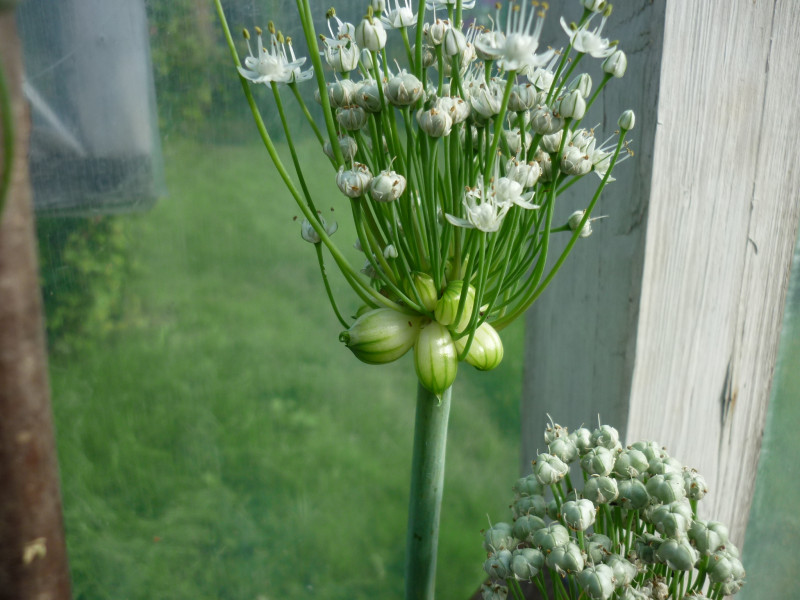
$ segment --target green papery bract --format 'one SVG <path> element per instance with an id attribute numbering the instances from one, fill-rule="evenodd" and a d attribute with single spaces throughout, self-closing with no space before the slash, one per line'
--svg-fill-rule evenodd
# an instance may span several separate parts
<path id="1" fill-rule="evenodd" d="M 433 312 L 436 306 L 438 300 L 438 296 L 434 281 L 432 276 L 426 273 L 418 272 L 411 273 L 411 282 L 407 281 L 405 290 L 410 298 L 415 298 L 412 287 L 416 288 L 422 302 L 422 306 L 427 310 Z"/>
<path id="2" fill-rule="evenodd" d="M 461 317 L 457 324 L 455 323 L 464 283 L 463 281 L 458 280 L 449 282 L 441 298 L 436 303 L 435 312 L 436 320 L 441 324 L 450 328 L 459 333 L 463 331 L 469 323 L 474 305 L 475 297 L 475 288 L 469 284 L 466 299 Z"/>
<path id="3" fill-rule="evenodd" d="M 343 331 L 339 336 L 339 340 L 345 343 L 350 350 L 362 361 L 369 364 L 382 364 L 394 361 L 404 355 L 416 342 L 422 317 L 403 313 L 387 308 L 379 308 L 367 312 L 359 317 L 348 330 Z"/>
<path id="4" fill-rule="evenodd" d="M 487 371 L 493 369 L 499 365 L 502 360 L 504 353 L 502 340 L 496 330 L 488 323 L 483 323 L 475 332 L 473 340 L 465 359 L 467 363 L 482 371 Z M 455 340 L 456 349 L 460 355 L 463 351 L 469 337 L 465 335 Z"/>
<path id="5" fill-rule="evenodd" d="M 448 329 L 436 321 L 430 321 L 421 328 L 414 347 L 414 365 L 419 380 L 424 387 L 437 395 L 441 394 L 452 385 L 456 377 L 458 362 L 456 348 Z"/>

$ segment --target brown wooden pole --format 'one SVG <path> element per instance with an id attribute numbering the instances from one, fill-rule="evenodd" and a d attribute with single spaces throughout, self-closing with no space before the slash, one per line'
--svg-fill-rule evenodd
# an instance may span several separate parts
<path id="1" fill-rule="evenodd" d="M 3 9 L 0 2 L 0 61 L 10 97 L 15 134 L 13 174 L 0 221 L 0 600 L 67 600 L 71 595 L 64 537 L 45 345 L 27 159 L 30 122 L 28 109 L 22 94 L 22 55 L 12 11 Z M 0 165 L 4 164 L 2 143 L 0 145 Z"/>

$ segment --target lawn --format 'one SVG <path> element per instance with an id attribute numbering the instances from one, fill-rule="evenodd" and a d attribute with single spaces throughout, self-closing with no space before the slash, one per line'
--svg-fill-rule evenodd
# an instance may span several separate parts
<path id="1" fill-rule="evenodd" d="M 124 308 L 113 334 L 88 337 L 71 350 L 54 352 L 50 361 L 68 545 L 75 599 L 388 599 L 401 597 L 415 382 L 410 356 L 382 367 L 362 365 L 337 340 L 340 327 L 326 301 L 312 246 L 300 239 L 299 214 L 260 147 L 224 147 L 171 140 L 164 148 L 168 194 L 149 212 L 118 217 L 127 251 L 138 266 L 124 282 Z M 494 373 L 479 373 L 463 364 L 454 391 L 439 557 L 438 598 L 465 599 L 482 580 L 481 529 L 487 525 L 487 514 L 505 514 L 512 484 L 519 471 L 518 403 L 521 385 L 522 325 L 505 330 L 506 360 Z M 335 187 L 330 169 L 321 161 L 320 174 L 309 182 L 322 210 L 341 224 L 335 239 L 357 265 L 363 261 L 352 247 L 346 200 Z M 344 313 L 352 315 L 359 306 L 329 268 Z"/>

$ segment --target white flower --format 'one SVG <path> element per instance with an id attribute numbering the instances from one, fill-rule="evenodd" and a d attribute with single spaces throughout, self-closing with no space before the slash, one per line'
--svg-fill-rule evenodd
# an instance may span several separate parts
<path id="1" fill-rule="evenodd" d="M 579 211 L 581 210 L 575 212 L 569 217 L 567 226 L 570 230 L 575 231 L 579 226 L 584 217 L 585 211 Z M 582 238 L 589 237 L 592 233 L 592 229 L 591 222 L 608 217 L 606 215 L 588 219 L 581 229 L 578 235 Z"/>
<path id="2" fill-rule="evenodd" d="M 355 29 L 355 38 L 357 44 L 373 52 L 377 52 L 385 46 L 387 38 L 387 34 L 381 21 L 370 16 L 366 16 Z"/>
<path id="3" fill-rule="evenodd" d="M 336 182 L 342 193 L 351 198 L 358 198 L 367 191 L 367 188 L 373 178 L 368 166 L 354 161 L 352 170 L 346 170 L 341 166 L 336 176 Z"/>
<path id="4" fill-rule="evenodd" d="M 348 73 L 357 68 L 360 55 L 360 51 L 357 45 L 348 36 L 339 40 L 332 40 L 326 37 L 323 41 L 324 45 L 324 54 L 326 61 L 334 71 L 341 73 Z"/>
<path id="5" fill-rule="evenodd" d="M 467 188 L 464 195 L 463 203 L 466 219 L 447 214 L 445 216 L 448 222 L 455 226 L 467 228 L 474 228 L 487 233 L 498 231 L 504 218 L 513 204 L 499 202 L 494 190 L 485 188 L 482 177 L 479 177 L 477 186 L 473 188 Z"/>
<path id="6" fill-rule="evenodd" d="M 615 45 L 611 44 L 607 38 L 602 38 L 600 35 L 608 18 L 604 15 L 599 26 L 595 29 L 590 31 L 588 28 L 592 20 L 597 13 L 594 13 L 581 28 L 573 28 L 568 25 L 563 17 L 560 19 L 561 26 L 569 37 L 570 43 L 578 52 L 588 54 L 595 58 L 604 58 L 610 56 L 615 50 Z"/>
<path id="7" fill-rule="evenodd" d="M 246 34 L 249 56 L 244 59 L 245 67 L 237 67 L 240 74 L 245 78 L 255 83 L 282 83 L 299 82 L 309 79 L 312 75 L 312 68 L 302 73 L 300 68 L 306 61 L 305 57 L 297 59 L 292 48 L 290 39 L 285 40 L 279 31 L 276 36 L 274 25 L 270 22 L 269 26 L 271 47 L 269 51 L 263 46 L 261 30 L 257 28 L 258 55 L 254 57 L 249 41 L 249 34 Z M 286 48 L 288 44 L 290 60 L 287 56 Z"/>
<path id="8" fill-rule="evenodd" d="M 540 55 L 536 54 L 545 14 L 544 8 L 532 7 L 527 15 L 527 2 L 522 2 L 521 6 L 513 0 L 508 9 L 505 35 L 503 40 L 498 36 L 479 37 L 475 43 L 479 50 L 487 56 L 499 56 L 498 63 L 499 67 L 507 71 L 517 71 L 544 66 L 553 57 L 554 51 L 550 50 Z"/>
<path id="9" fill-rule="evenodd" d="M 321 242 L 320 236 L 307 219 L 304 219 L 301 225 L 301 237 L 306 241 L 313 244 L 317 244 Z M 338 229 L 338 224 L 334 222 L 328 225 L 324 219 L 320 217 L 319 221 L 328 236 L 332 236 Z"/>
<path id="10" fill-rule="evenodd" d="M 525 209 L 531 210 L 540 208 L 540 206 L 529 202 L 534 193 L 523 194 L 523 186 L 518 182 L 506 177 L 500 177 L 492 187 L 492 191 L 494 194 L 495 200 L 498 204 L 502 204 L 510 206 L 515 205 Z"/>
<path id="11" fill-rule="evenodd" d="M 387 10 L 385 15 L 381 15 L 381 21 L 387 29 L 394 29 L 416 25 L 417 19 L 417 14 L 412 11 L 410 0 L 403 0 L 403 5 L 400 4 L 402 0 L 394 0 L 395 8 Z M 391 1 L 387 0 L 387 6 Z"/>
<path id="12" fill-rule="evenodd" d="M 536 161 L 531 161 L 527 163 L 521 162 L 512 157 L 506 164 L 506 177 L 519 183 L 524 188 L 529 188 L 534 186 L 538 180 L 541 173 L 541 166 Z"/>
<path id="13" fill-rule="evenodd" d="M 383 249 L 383 254 L 386 259 L 393 259 L 398 257 L 398 252 L 393 244 L 389 244 Z"/>

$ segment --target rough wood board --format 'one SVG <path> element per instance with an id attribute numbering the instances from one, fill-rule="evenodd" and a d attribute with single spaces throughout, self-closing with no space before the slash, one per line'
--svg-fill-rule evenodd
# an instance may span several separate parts
<path id="1" fill-rule="evenodd" d="M 664 49 L 645 260 L 627 439 L 655 439 L 666 445 L 672 454 L 698 468 L 708 480 L 711 493 L 700 505 L 703 514 L 730 524 L 733 541 L 741 545 L 752 499 L 756 467 L 773 373 L 800 204 L 797 136 L 789 133 L 799 104 L 794 87 L 800 78 L 798 32 L 800 18 L 791 0 L 750 2 L 668 2 Z"/>
<path id="2" fill-rule="evenodd" d="M 650 190 L 650 176 L 656 119 L 664 12 L 664 2 L 638 2 L 617 4 L 603 34 L 619 40 L 628 57 L 628 70 L 623 80 L 610 82 L 586 118 L 589 125 L 601 122 L 597 134 L 601 140 L 616 130 L 620 112 L 631 107 L 637 115 L 637 124 L 629 136 L 637 156 L 623 163 L 613 172 L 617 180 L 606 188 L 593 214 L 610 216 L 595 224 L 593 236 L 579 241 L 558 277 L 528 313 L 526 335 L 526 373 L 523 386 L 521 462 L 525 471 L 538 450 L 545 450 L 542 438 L 548 412 L 561 424 L 574 429 L 582 423 L 595 424 L 598 414 L 624 432 L 628 411 L 628 401 L 633 365 L 633 340 L 638 311 L 644 239 L 644 221 Z M 590 185 L 561 196 L 555 222 L 564 222 L 571 212 L 586 206 L 599 180 L 590 174 Z M 600 61 L 586 57 L 581 69 L 588 68 L 595 82 L 600 81 Z M 566 17 L 579 18 L 580 13 Z"/>

